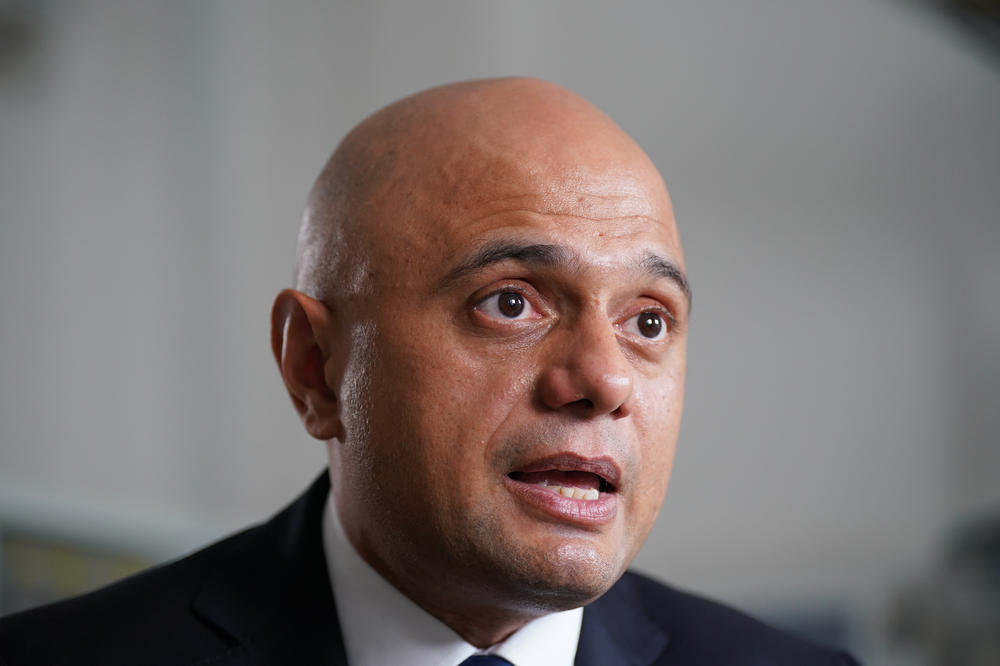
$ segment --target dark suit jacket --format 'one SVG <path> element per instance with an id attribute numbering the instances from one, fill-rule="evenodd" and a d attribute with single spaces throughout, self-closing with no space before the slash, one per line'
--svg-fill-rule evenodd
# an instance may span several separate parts
<path id="1" fill-rule="evenodd" d="M 86 595 L 0 619 L 0 663 L 6 666 L 62 664 L 196 665 L 229 666 L 240 664 L 345 665 L 346 661 L 319 528 L 329 485 L 324 473 L 300 499 L 263 525 L 246 530 L 173 563 L 159 567 Z M 629 572 L 606 595 L 586 608 L 576 662 L 580 666 L 613 665 L 767 666 L 821 664 L 856 664 L 848 657 L 808 644 L 719 605 L 669 588 Z"/>

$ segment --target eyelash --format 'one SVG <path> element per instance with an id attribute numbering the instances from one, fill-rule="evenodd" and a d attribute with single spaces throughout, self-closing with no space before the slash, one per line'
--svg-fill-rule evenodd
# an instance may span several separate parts
<path id="1" fill-rule="evenodd" d="M 657 337 L 650 337 L 642 335 L 641 331 L 637 333 L 649 342 L 659 342 L 666 339 L 674 329 L 674 319 L 671 313 L 667 310 L 661 307 L 646 307 L 631 315 L 623 320 L 622 327 L 635 320 L 637 329 L 639 326 L 639 317 L 648 314 L 654 314 L 658 316 L 660 320 L 661 329 Z"/>
<path id="2" fill-rule="evenodd" d="M 517 285 L 508 284 L 493 290 L 485 296 L 476 300 L 473 307 L 483 313 L 482 306 L 504 294 L 509 293 L 519 295 L 527 307 L 530 307 L 533 313 L 539 313 L 545 310 L 535 305 L 538 299 L 530 295 L 526 289 Z M 498 317 L 492 318 L 510 321 L 524 321 L 520 319 L 505 317 L 501 312 Z"/>

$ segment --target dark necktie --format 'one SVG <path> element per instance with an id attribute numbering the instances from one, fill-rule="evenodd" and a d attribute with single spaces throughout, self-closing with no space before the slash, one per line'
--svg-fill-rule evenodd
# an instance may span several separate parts
<path id="1" fill-rule="evenodd" d="M 459 666 L 513 666 L 509 661 L 501 657 L 493 655 L 474 655 L 463 661 Z"/>

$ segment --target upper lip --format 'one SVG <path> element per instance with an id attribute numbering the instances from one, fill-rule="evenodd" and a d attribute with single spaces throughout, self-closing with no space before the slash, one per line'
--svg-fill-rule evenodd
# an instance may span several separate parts
<path id="1" fill-rule="evenodd" d="M 606 456 L 588 457 L 573 453 L 566 452 L 552 455 L 537 459 L 518 465 L 511 470 L 511 474 L 521 472 L 539 472 L 549 470 L 590 472 L 601 477 L 606 482 L 618 490 L 620 485 L 622 474 L 619 466 L 614 459 Z"/>

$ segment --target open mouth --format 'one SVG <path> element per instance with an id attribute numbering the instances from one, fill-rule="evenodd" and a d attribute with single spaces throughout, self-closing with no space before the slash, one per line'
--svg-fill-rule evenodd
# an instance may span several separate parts
<path id="1" fill-rule="evenodd" d="M 588 530 L 601 530 L 616 520 L 623 479 L 621 468 L 615 460 L 608 456 L 590 457 L 567 452 L 516 463 L 505 477 L 506 486 L 511 493 L 520 500 L 527 511 L 545 520 Z"/>
<path id="2" fill-rule="evenodd" d="M 616 487 L 601 475 L 594 472 L 575 470 L 546 469 L 535 471 L 517 471 L 507 475 L 513 480 L 541 487 L 548 491 L 571 499 L 593 501 L 599 499 L 602 493 L 615 493 Z"/>

